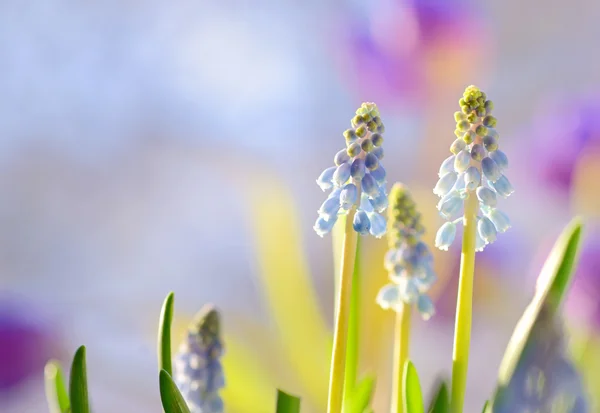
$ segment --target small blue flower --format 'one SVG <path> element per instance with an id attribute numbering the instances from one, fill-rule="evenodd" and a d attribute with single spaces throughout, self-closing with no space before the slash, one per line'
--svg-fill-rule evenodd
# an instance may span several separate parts
<path id="1" fill-rule="evenodd" d="M 346 210 L 346 211 L 350 209 L 356 203 L 358 195 L 358 191 L 356 187 L 353 183 L 350 183 L 345 185 L 341 191 L 339 198 L 339 203 L 342 209 Z"/>
<path id="2" fill-rule="evenodd" d="M 491 152 L 489 156 L 498 166 L 502 171 L 508 168 L 508 159 L 505 153 L 499 150 L 498 150 Z"/>
<path id="3" fill-rule="evenodd" d="M 502 175 L 501 171 L 498 165 L 489 157 L 484 157 L 481 163 L 482 170 L 484 175 L 490 182 L 495 183 Z"/>
<path id="4" fill-rule="evenodd" d="M 455 159 L 455 155 L 451 155 L 451 156 L 445 159 L 442 163 L 437 176 L 441 177 L 451 172 L 455 172 L 454 165 Z"/>
<path id="5" fill-rule="evenodd" d="M 479 171 L 476 167 L 472 166 L 466 170 L 464 175 L 465 189 L 468 191 L 473 191 L 480 185 L 481 181 L 481 175 Z"/>
<path id="6" fill-rule="evenodd" d="M 361 182 L 362 182 L 362 189 L 365 193 L 371 197 L 375 197 L 379 195 L 379 186 L 376 181 L 370 173 L 366 173 Z"/>
<path id="7" fill-rule="evenodd" d="M 440 178 L 434 188 L 433 193 L 441 197 L 445 196 L 453 187 L 457 180 L 458 175 L 454 172 L 448 172 Z"/>
<path id="8" fill-rule="evenodd" d="M 355 158 L 351 165 L 351 174 L 352 178 L 357 179 L 362 179 L 364 176 L 366 172 L 365 162 L 364 159 L 360 158 Z"/>
<path id="9" fill-rule="evenodd" d="M 436 235 L 435 246 L 441 250 L 447 251 L 449 247 L 453 242 L 455 238 L 456 234 L 456 224 L 453 222 L 445 222 L 439 229 Z"/>
<path id="10" fill-rule="evenodd" d="M 340 208 L 340 197 L 338 193 L 338 196 L 332 197 L 327 198 L 321 206 L 319 210 L 319 215 L 325 218 L 329 218 L 333 216 L 337 215 Z"/>
<path id="11" fill-rule="evenodd" d="M 375 212 L 368 213 L 368 218 L 371 224 L 370 232 L 373 236 L 377 238 L 381 238 L 385 234 L 386 230 L 386 221 L 384 217 L 379 214 Z"/>
<path id="12" fill-rule="evenodd" d="M 452 192 L 445 196 L 447 197 L 442 198 L 438 204 L 438 208 L 440 215 L 446 219 L 452 219 L 461 209 L 463 205 L 463 200 L 457 192 Z"/>
<path id="13" fill-rule="evenodd" d="M 490 186 L 494 189 L 497 194 L 505 198 L 509 197 L 514 191 L 514 189 L 508 179 L 503 175 L 494 183 L 489 182 Z"/>
<path id="14" fill-rule="evenodd" d="M 333 188 L 333 181 L 332 183 L 334 173 L 337 168 L 335 167 L 331 167 L 324 170 L 316 181 L 320 188 L 324 191 Z"/>
<path id="15" fill-rule="evenodd" d="M 332 230 L 334 226 L 337 221 L 338 215 L 328 217 L 320 216 L 317 219 L 315 224 L 313 228 L 317 234 L 321 237 L 327 234 Z"/>
<path id="16" fill-rule="evenodd" d="M 204 307 L 196 316 L 188 331 L 187 339 L 182 343 L 174 361 L 174 380 L 192 413 L 222 413 L 224 407 L 219 392 L 225 385 L 224 375 L 220 360 L 223 352 L 223 346 L 220 334 L 220 318 L 216 309 L 210 305 Z"/>
<path id="17" fill-rule="evenodd" d="M 375 147 L 372 152 L 379 160 L 383 159 L 384 155 L 384 151 L 383 147 Z"/>
<path id="18" fill-rule="evenodd" d="M 428 295 L 423 294 L 419 296 L 417 302 L 417 307 L 419 312 L 422 316 L 424 320 L 429 320 L 435 313 L 435 307 L 431 299 Z"/>
<path id="19" fill-rule="evenodd" d="M 333 182 L 336 187 L 341 187 L 347 182 L 351 175 L 351 166 L 349 162 L 346 162 L 338 166 L 333 175 Z"/>
<path id="20" fill-rule="evenodd" d="M 382 164 L 380 162 L 379 167 L 371 171 L 371 174 L 378 184 L 384 184 L 386 181 L 386 171 Z"/>
<path id="21" fill-rule="evenodd" d="M 336 166 L 327 168 L 316 181 L 322 190 L 332 190 L 331 194 L 318 211 L 319 216 L 313 228 L 319 236 L 323 236 L 332 230 L 337 220 L 337 215 L 348 213 L 356 231 L 362 234 L 371 233 L 378 237 L 382 236 L 386 230 L 385 218 L 377 214 L 385 210 L 388 202 L 385 189 L 386 177 L 386 171 L 380 161 L 383 157 L 383 133 L 384 129 L 376 105 L 372 103 L 363 103 L 356 112 L 356 116 L 351 120 L 352 127 L 343 132 L 346 142 L 346 148 L 336 153 L 334 160 Z"/>
<path id="22" fill-rule="evenodd" d="M 338 152 L 334 158 L 334 162 L 336 166 L 339 166 L 349 161 L 351 159 L 350 158 L 347 152 L 347 149 L 343 149 Z"/>
<path id="23" fill-rule="evenodd" d="M 396 311 L 400 311 L 402 306 L 403 302 L 400 297 L 400 292 L 398 286 L 395 284 L 388 284 L 381 288 L 376 298 L 376 302 L 381 308 L 386 309 L 391 309 Z"/>
<path id="24" fill-rule="evenodd" d="M 497 236 L 497 232 L 496 228 L 490 219 L 483 217 L 479 219 L 477 227 L 478 232 L 481 237 L 485 242 L 487 244 L 491 243 L 495 241 Z"/>
<path id="25" fill-rule="evenodd" d="M 487 187 L 479 187 L 476 193 L 478 198 L 480 202 L 483 206 L 492 207 L 496 207 L 497 203 L 496 193 Z"/>
<path id="26" fill-rule="evenodd" d="M 487 216 L 494 225 L 498 232 L 503 233 L 511 227 L 510 221 L 507 215 L 500 211 L 496 209 L 490 209 L 489 213 L 486 214 Z"/>
<path id="27" fill-rule="evenodd" d="M 380 213 L 387 209 L 388 205 L 389 204 L 387 195 L 382 191 L 381 191 L 378 196 L 370 200 L 371 206 L 372 204 L 373 209 Z"/>
<path id="28" fill-rule="evenodd" d="M 353 227 L 356 232 L 362 235 L 367 235 L 371 228 L 371 223 L 367 214 L 364 210 L 359 209 L 354 216 L 353 223 Z"/>
<path id="29" fill-rule="evenodd" d="M 454 166 L 455 170 L 460 173 L 465 172 L 466 170 L 469 166 L 471 158 L 470 152 L 469 151 L 465 149 L 456 155 Z"/>

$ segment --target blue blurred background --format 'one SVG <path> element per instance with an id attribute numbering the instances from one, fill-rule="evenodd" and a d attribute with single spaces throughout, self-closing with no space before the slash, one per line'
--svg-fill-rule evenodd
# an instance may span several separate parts
<path id="1" fill-rule="evenodd" d="M 343 144 L 341 133 L 362 101 L 377 101 L 386 127 L 386 167 L 389 181 L 405 181 L 413 190 L 426 219 L 430 241 L 439 224 L 432 192 L 438 168 L 455 136 L 453 114 L 465 86 L 476 83 L 494 100 L 502 148 L 511 158 L 510 176 L 517 193 L 504 203 L 514 228 L 478 257 L 473 347 L 467 411 L 476 411 L 492 389 L 503 349 L 534 288 L 535 277 L 557 234 L 575 213 L 584 214 L 590 224 L 585 239 L 586 252 L 565 314 L 575 336 L 585 343 L 600 343 L 600 261 L 600 233 L 594 227 L 600 211 L 600 56 L 598 52 L 600 3 L 590 0 L 532 2 L 451 0 L 300 1 L 183 1 L 28 2 L 2 0 L 0 10 L 0 411 L 8 413 L 45 412 L 42 366 L 50 356 L 68 361 L 77 346 L 86 343 L 94 412 L 160 412 L 156 380 L 155 330 L 162 299 L 170 289 L 177 293 L 176 316 L 185 321 L 205 302 L 214 302 L 223 312 L 227 331 L 269 331 L 270 315 L 256 275 L 261 268 L 255 256 L 255 239 L 262 225 L 250 211 L 246 188 L 276 183 L 292 196 L 303 248 L 326 322 L 331 326 L 333 279 L 330 240 L 317 237 L 311 229 L 322 195 L 314 180 Z M 427 324 L 415 322 L 413 357 L 428 390 L 439 372 L 450 371 L 458 249 L 438 256 L 438 316 Z M 389 370 L 388 345 L 383 347 L 376 406 L 385 410 Z M 261 344 L 239 335 L 250 353 L 259 353 Z M 382 247 L 371 246 L 372 262 L 380 262 Z M 378 309 L 378 322 L 388 325 L 391 316 Z M 243 413 L 263 413 L 263 406 L 249 406 Z M 275 366 L 264 367 L 276 382 L 279 373 Z"/>

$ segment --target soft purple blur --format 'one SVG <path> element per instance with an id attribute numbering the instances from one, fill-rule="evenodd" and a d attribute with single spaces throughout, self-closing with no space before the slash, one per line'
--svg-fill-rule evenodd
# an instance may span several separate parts
<path id="1" fill-rule="evenodd" d="M 577 162 L 585 151 L 600 144 L 600 92 L 588 92 L 583 95 L 572 95 L 562 94 L 548 99 L 538 110 L 530 128 L 524 136 L 528 143 L 528 157 L 534 164 L 533 171 L 540 182 L 545 186 L 563 191 L 568 193 L 571 188 Z"/>
<path id="2" fill-rule="evenodd" d="M 10 393 L 16 387 L 31 378 L 39 378 L 43 373 L 44 366 L 48 359 L 60 355 L 56 332 L 52 331 L 53 326 L 43 315 L 34 303 L 6 295 L 0 294 L 0 395 Z"/>

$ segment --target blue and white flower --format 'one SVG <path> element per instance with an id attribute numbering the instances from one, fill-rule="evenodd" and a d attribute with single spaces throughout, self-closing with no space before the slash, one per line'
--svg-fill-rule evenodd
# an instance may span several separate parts
<path id="1" fill-rule="evenodd" d="M 386 221 L 380 214 L 387 208 L 386 173 L 382 163 L 383 153 L 383 134 L 384 128 L 376 105 L 372 103 L 363 103 L 350 123 L 352 127 L 343 133 L 346 140 L 346 148 L 339 151 L 334 158 L 335 166 L 325 169 L 317 179 L 317 183 L 323 191 L 331 190 L 331 193 L 318 211 L 319 216 L 314 226 L 315 232 L 322 237 L 333 229 L 339 215 L 351 213 L 354 231 L 362 235 L 370 234 L 380 239 L 386 232 Z"/>
<path id="2" fill-rule="evenodd" d="M 225 385 L 223 369 L 220 361 L 223 351 L 223 345 L 220 333 L 220 316 L 218 312 L 211 304 L 203 308 L 196 316 L 188 331 L 186 339 L 181 345 L 174 361 L 174 380 L 192 413 L 224 413 L 224 404 L 219 392 Z"/>
<path id="3" fill-rule="evenodd" d="M 390 248 L 384 259 L 384 264 L 389 273 L 390 283 L 383 286 L 375 301 L 384 309 L 391 309 L 395 311 L 401 311 L 404 305 L 415 305 L 417 309 L 424 319 L 429 319 L 435 312 L 434 306 L 427 293 L 436 280 L 431 252 L 425 243 L 421 241 L 421 237 L 424 232 L 424 228 L 421 222 L 421 216 L 416 210 L 416 206 L 409 192 L 402 184 L 396 183 L 392 188 L 390 192 L 388 213 L 390 226 L 388 236 Z"/>
<path id="4" fill-rule="evenodd" d="M 456 219 L 456 215 L 461 215 L 465 199 L 469 196 L 477 196 L 481 213 L 478 217 L 478 229 L 476 237 L 476 251 L 482 251 L 486 245 L 495 241 L 497 233 L 505 232 L 510 226 L 509 218 L 503 213 L 496 209 L 498 196 L 505 199 L 515 191 L 504 173 L 508 166 L 508 159 L 505 153 L 499 150 L 499 136 L 496 130 L 496 120 L 491 114 L 494 105 L 476 86 L 469 86 L 460 100 L 461 111 L 454 114 L 457 125 L 455 133 L 458 138 L 450 147 L 451 156 L 444 160 L 440 168 L 438 181 L 432 191 L 441 199 L 437 206 L 441 216 L 449 222 L 441 226 L 436 237 L 436 247 L 446 251 L 455 237 L 456 225 L 461 223 L 462 219 Z M 329 170 L 322 174 L 332 174 Z"/>

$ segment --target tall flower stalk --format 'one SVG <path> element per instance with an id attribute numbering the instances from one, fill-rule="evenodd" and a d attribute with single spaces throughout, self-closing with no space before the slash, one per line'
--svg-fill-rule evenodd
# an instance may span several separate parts
<path id="1" fill-rule="evenodd" d="M 434 307 L 431 298 L 426 294 L 436 280 L 436 276 L 432 267 L 432 256 L 426 244 L 421 240 L 424 230 L 421 220 L 421 214 L 417 212 L 415 203 L 408 189 L 402 183 L 395 183 L 391 190 L 389 198 L 388 221 L 389 225 L 388 234 L 389 250 L 385 257 L 384 264 L 389 273 L 390 283 L 381 288 L 376 300 L 383 309 L 391 309 L 396 312 L 395 331 L 394 335 L 393 380 L 391 413 L 404 413 L 403 391 L 402 387 L 404 366 L 409 357 L 411 306 L 416 305 L 418 311 L 425 320 L 429 319 L 434 313 Z"/>
<path id="2" fill-rule="evenodd" d="M 351 121 L 351 128 L 343 132 L 346 142 L 346 147 L 339 151 L 334 158 L 335 167 L 326 168 L 316 181 L 322 190 L 332 190 L 318 211 L 319 215 L 314 227 L 318 235 L 323 236 L 332 230 L 340 215 L 346 215 L 343 246 L 341 259 L 339 288 L 337 292 L 334 331 L 334 339 L 331 363 L 327 413 L 341 413 L 344 400 L 344 384 L 351 296 L 352 292 L 352 278 L 354 270 L 358 234 L 364 235 L 371 234 L 379 239 L 386 233 L 386 220 L 381 214 L 387 207 L 388 201 L 385 186 L 386 173 L 381 161 L 383 157 L 383 136 L 384 128 L 376 105 L 372 103 L 363 103 Z"/>
<path id="3" fill-rule="evenodd" d="M 460 100 L 461 111 L 454 113 L 457 124 L 455 132 L 457 138 L 450 147 L 451 156 L 444 160 L 439 171 L 439 179 L 433 191 L 441 199 L 437 206 L 441 216 L 448 221 L 440 227 L 436 236 L 436 246 L 442 250 L 447 250 L 454 240 L 456 233 L 456 226 L 462 222 L 464 226 L 456 317 L 453 356 L 451 402 L 451 413 L 462 413 L 466 389 L 472 318 L 472 301 L 476 251 L 482 251 L 486 245 L 496 241 L 497 233 L 506 231 L 510 226 L 509 218 L 497 209 L 497 196 L 505 198 L 513 193 L 513 187 L 503 173 L 508 166 L 508 158 L 498 147 L 499 136 L 496 130 L 496 120 L 491 114 L 494 105 L 477 86 L 468 86 Z"/>

